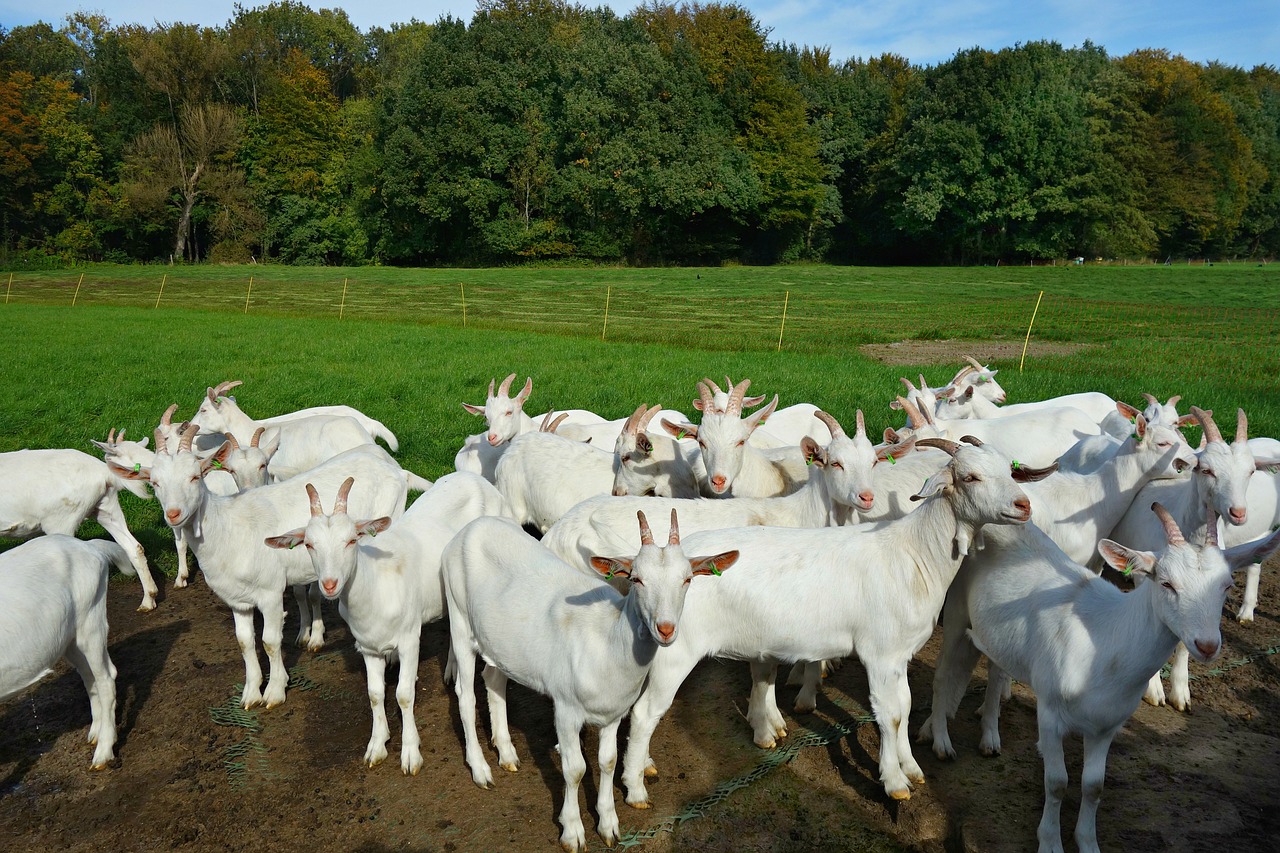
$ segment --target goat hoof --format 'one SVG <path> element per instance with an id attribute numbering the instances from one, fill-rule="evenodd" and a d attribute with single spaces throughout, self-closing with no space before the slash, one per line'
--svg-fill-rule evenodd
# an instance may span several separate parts
<path id="1" fill-rule="evenodd" d="M 645 777 L 655 777 L 659 775 L 659 771 L 654 764 L 650 764 L 645 767 L 643 772 Z"/>
<path id="2" fill-rule="evenodd" d="M 911 793 L 909 789 L 897 789 L 899 790 L 890 791 L 889 795 L 892 799 L 900 801 L 910 800 L 911 796 Z"/>
<path id="3" fill-rule="evenodd" d="M 637 810 L 648 810 L 653 806 L 648 800 L 638 802 L 628 802 L 628 805 Z"/>
<path id="4" fill-rule="evenodd" d="M 137 612 L 143 612 L 143 613 L 152 611 L 156 609 L 156 605 L 153 603 L 148 604 L 144 603 L 137 608 Z"/>
<path id="5" fill-rule="evenodd" d="M 514 762 L 508 763 L 500 763 L 500 767 L 503 769 L 513 773 L 518 771 L 519 767 L 518 763 Z"/>

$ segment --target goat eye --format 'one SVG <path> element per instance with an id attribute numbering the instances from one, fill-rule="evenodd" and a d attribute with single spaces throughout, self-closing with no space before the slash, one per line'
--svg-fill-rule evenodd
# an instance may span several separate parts
<path id="1" fill-rule="evenodd" d="M 202 478 L 198 475 L 196 475 L 191 477 L 190 482 L 195 482 L 200 480 Z"/>
<path id="2" fill-rule="evenodd" d="M 1161 585 L 1165 588 L 1176 594 L 1177 590 L 1175 586 L 1170 582 L 1168 581 L 1162 581 Z"/>
<path id="3" fill-rule="evenodd" d="M 357 540 L 353 538 L 346 543 L 348 547 L 356 544 Z"/>
<path id="4" fill-rule="evenodd" d="M 691 580 L 691 578 L 685 578 L 683 582 L 685 586 L 686 585 L 690 584 Z"/>
<path id="5" fill-rule="evenodd" d="M 1215 472 L 1211 469 L 1203 468 L 1199 471 L 1206 476 L 1212 477 L 1216 477 Z"/>
<path id="6" fill-rule="evenodd" d="M 973 474 L 967 474 L 962 478 L 964 482 L 968 483 L 972 483 L 980 481 L 980 479 L 977 475 Z"/>
<path id="7" fill-rule="evenodd" d="M 632 578 L 631 581 L 632 584 L 638 586 L 643 586 L 643 583 L 641 579 Z"/>
<path id="8" fill-rule="evenodd" d="M 832 462 L 830 466 L 836 469 L 844 470 L 843 464 L 839 462 Z"/>
<path id="9" fill-rule="evenodd" d="M 307 542 L 305 543 L 304 544 L 305 548 L 309 550 L 314 550 L 312 544 L 308 542 Z"/>
<path id="10" fill-rule="evenodd" d="M 738 447 L 744 446 L 745 442 L 745 439 L 743 440 L 738 441 L 736 446 L 740 446 Z"/>

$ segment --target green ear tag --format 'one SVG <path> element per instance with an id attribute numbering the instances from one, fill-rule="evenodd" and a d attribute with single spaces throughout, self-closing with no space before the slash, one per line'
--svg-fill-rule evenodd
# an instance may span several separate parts
<path id="1" fill-rule="evenodd" d="M 221 460 L 215 459 L 212 462 L 212 467 L 216 469 L 222 469 L 222 465 Z"/>
<path id="2" fill-rule="evenodd" d="M 1016 460 L 1012 460 L 1011 466 L 1013 470 L 1017 470 L 1021 467 L 1019 462 Z"/>
<path id="3" fill-rule="evenodd" d="M 813 457 L 806 457 L 806 465 L 808 466 L 813 464 Z"/>
<path id="4" fill-rule="evenodd" d="M 606 573 L 605 574 L 605 580 L 609 580 L 613 579 L 615 573 L 611 570 Z"/>
<path id="5" fill-rule="evenodd" d="M 1121 573 L 1126 577 L 1130 577 L 1133 570 L 1127 563 L 1125 567 Z"/>
<path id="6" fill-rule="evenodd" d="M 685 431 L 681 430 L 680 430 L 677 435 L 677 439 L 682 439 L 686 437 L 686 435 Z"/>
<path id="7" fill-rule="evenodd" d="M 370 528 L 368 531 L 368 535 L 372 538 L 375 538 L 377 533 L 375 529 Z"/>
<path id="8" fill-rule="evenodd" d="M 288 549 L 291 550 L 295 548 L 297 543 L 293 543 L 289 544 Z"/>
<path id="9" fill-rule="evenodd" d="M 894 457 L 892 454 L 888 454 L 886 458 L 890 463 L 892 465 L 896 465 L 896 462 Z"/>
<path id="10" fill-rule="evenodd" d="M 133 469 L 134 473 L 140 473 L 141 466 L 139 462 L 134 464 Z"/>

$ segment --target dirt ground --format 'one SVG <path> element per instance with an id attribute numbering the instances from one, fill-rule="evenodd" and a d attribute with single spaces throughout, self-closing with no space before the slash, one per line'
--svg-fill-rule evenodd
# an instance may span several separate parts
<path id="1" fill-rule="evenodd" d="M 1019 360 L 1026 345 L 1026 354 L 1034 359 L 1046 356 L 1068 355 L 1095 345 L 1041 340 L 1027 342 L 1016 340 L 974 340 L 952 339 L 940 340 L 909 339 L 890 343 L 862 345 L 859 349 L 862 354 L 886 364 L 895 365 L 940 364 L 962 362 L 967 357 L 972 357 L 982 362 Z"/>
<path id="2" fill-rule="evenodd" d="M 241 713 L 235 703 L 243 673 L 229 614 L 198 578 L 185 590 L 168 589 L 154 613 L 136 613 L 137 580 L 118 578 L 110 589 L 111 654 L 119 670 L 119 761 L 107 772 L 89 772 L 88 703 L 78 676 L 67 667 L 0 707 L 0 850 L 237 850 L 269 844 L 275 850 L 555 851 L 561 790 L 549 700 L 511 685 L 511 724 L 523 767 L 514 775 L 495 767 L 497 789 L 478 790 L 465 769 L 456 703 L 440 680 L 447 634 L 443 622 L 426 627 L 416 710 L 426 762 L 419 777 L 404 777 L 398 768 L 399 718 L 391 702 L 391 760 L 371 770 L 361 760 L 371 727 L 362 664 L 336 611 L 326 611 L 328 646 L 318 654 L 289 649 L 285 656 L 293 677 L 286 704 L 276 709 Z M 1019 685 L 1004 714 L 1002 756 L 984 759 L 976 752 L 979 674 L 952 731 L 960 760 L 940 763 L 924 745 L 915 750 L 929 781 L 906 803 L 889 802 L 875 779 L 878 736 L 866 719 L 866 685 L 861 666 L 851 661 L 827 678 L 818 713 L 797 717 L 778 751 L 757 749 L 744 719 L 748 672 L 742 663 L 707 661 L 692 674 L 654 739 L 653 753 L 662 775 L 649 786 L 654 808 L 633 811 L 617 795 L 625 846 L 643 850 L 758 851 L 840 850 L 1021 851 L 1034 848 L 1042 794 L 1032 698 Z M 1280 850 L 1280 595 L 1275 560 L 1266 568 L 1257 622 L 1246 627 L 1224 618 L 1225 653 L 1213 671 L 1193 664 L 1193 713 L 1142 706 L 1112 746 L 1098 832 L 1103 849 L 1133 851 Z M 913 731 L 926 715 L 937 637 L 910 667 Z M 1078 801 L 1079 741 L 1067 750 L 1072 786 L 1063 814 L 1069 837 Z M 584 787 L 584 820 L 593 849 L 595 780 L 594 766 Z M 788 712 L 794 687 L 779 691 Z M 291 611 L 285 635 L 292 638 L 297 616 Z M 593 733 L 587 735 L 586 756 L 595 756 Z"/>

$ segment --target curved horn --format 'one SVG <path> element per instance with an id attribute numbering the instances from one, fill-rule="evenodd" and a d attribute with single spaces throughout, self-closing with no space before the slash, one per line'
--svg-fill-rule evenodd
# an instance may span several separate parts
<path id="1" fill-rule="evenodd" d="M 1142 396 L 1147 400 L 1148 404 L 1159 407 L 1160 403 L 1158 399 L 1153 395 L 1143 391 Z"/>
<path id="2" fill-rule="evenodd" d="M 157 427 L 155 430 L 153 435 L 155 444 L 155 449 L 156 453 L 163 453 L 168 455 L 168 449 L 164 432 L 161 428 Z"/>
<path id="3" fill-rule="evenodd" d="M 234 435 L 230 433 L 227 433 L 227 440 L 230 444 L 233 451 L 237 451 L 240 450 L 240 446 Z"/>
<path id="4" fill-rule="evenodd" d="M 222 396 L 227 394 L 227 392 L 243 384 L 243 380 L 235 380 L 231 381 L 224 381 L 214 388 L 216 396 Z"/>
<path id="5" fill-rule="evenodd" d="M 954 457 L 960 448 L 958 443 L 947 439 L 937 438 L 924 438 L 916 441 L 916 447 L 933 447 L 944 451 Z"/>
<path id="6" fill-rule="evenodd" d="M 965 356 L 966 359 L 975 369 L 978 373 L 984 372 L 987 368 L 976 360 L 971 356 Z"/>
<path id="7" fill-rule="evenodd" d="M 1177 523 L 1163 505 L 1158 502 L 1154 502 L 1151 507 L 1159 519 L 1164 529 L 1168 544 L 1173 545 L 1185 544 L 1185 540 L 1181 531 Z"/>
<path id="8" fill-rule="evenodd" d="M 122 442 L 125 440 L 126 428 L 121 428 L 121 429 L 116 437 L 116 442 Z"/>
<path id="9" fill-rule="evenodd" d="M 637 423 L 637 433 L 646 430 L 653 417 L 663 408 L 659 405 L 655 405 L 644 412 Z"/>
<path id="10" fill-rule="evenodd" d="M 914 393 L 918 393 L 918 389 L 911 382 L 908 378 L 904 377 L 900 377 L 901 383 L 906 387 L 908 394 Z"/>
<path id="11" fill-rule="evenodd" d="M 1211 441 L 1223 442 L 1224 440 L 1218 427 L 1212 417 L 1212 413 L 1193 406 L 1190 411 L 1197 419 L 1200 423 L 1205 435 L 1207 441 Z"/>
<path id="12" fill-rule="evenodd" d="M 896 397 L 902 409 L 908 416 L 910 427 L 917 430 L 926 425 L 926 421 L 921 414 L 920 410 L 912 403 L 900 395 Z"/>
<path id="13" fill-rule="evenodd" d="M 1243 408 L 1239 408 L 1237 412 L 1237 425 L 1235 443 L 1243 443 L 1247 442 L 1247 417 Z"/>
<path id="14" fill-rule="evenodd" d="M 737 385 L 732 388 L 726 408 L 726 414 L 735 415 L 740 415 L 743 407 L 743 398 L 751 383 L 751 379 L 745 379 Z"/>
<path id="15" fill-rule="evenodd" d="M 1170 406 L 1175 406 L 1182 399 L 1182 395 L 1174 395 L 1168 399 L 1165 405 Z"/>
<path id="16" fill-rule="evenodd" d="M 489 384 L 487 393 L 487 397 L 491 398 L 495 396 L 495 380 L 492 378 Z"/>
<path id="17" fill-rule="evenodd" d="M 309 497 L 310 513 L 312 517 L 324 516 L 324 513 L 319 494 L 312 484 L 306 483 L 306 490 Z"/>
<path id="18" fill-rule="evenodd" d="M 638 510 L 637 515 L 639 523 L 642 546 L 655 544 L 653 538 L 648 522 L 642 510 Z"/>
<path id="19" fill-rule="evenodd" d="M 668 545 L 680 545 L 680 535 L 676 509 L 673 507 L 671 511 L 669 538 Z"/>
<path id="20" fill-rule="evenodd" d="M 630 435 L 638 434 L 639 426 L 639 420 L 646 410 L 646 404 L 640 404 L 634 412 L 628 417 L 623 426 L 622 433 Z"/>
<path id="21" fill-rule="evenodd" d="M 960 441 L 976 447 L 981 447 L 985 444 L 981 440 L 974 436 L 970 435 L 965 435 L 961 437 Z"/>
<path id="22" fill-rule="evenodd" d="M 198 426 L 188 423 L 183 425 L 180 431 L 180 436 L 179 451 L 191 451 L 192 442 L 198 431 Z"/>
<path id="23" fill-rule="evenodd" d="M 106 443 L 109 445 L 112 445 L 116 443 L 115 429 L 112 428 L 109 433 Z"/>
<path id="24" fill-rule="evenodd" d="M 354 482 L 354 477 L 348 477 L 341 485 L 338 490 L 333 512 L 335 514 L 347 512 L 347 506 L 348 496 Z"/>
<path id="25" fill-rule="evenodd" d="M 517 374 L 513 372 L 506 377 L 501 384 L 498 390 L 498 396 L 508 396 L 511 385 L 515 379 Z"/>
<path id="26" fill-rule="evenodd" d="M 172 425 L 172 418 L 178 408 L 178 404 L 175 403 L 168 407 L 162 416 L 160 423 L 161 427 L 168 427 Z"/>
<path id="27" fill-rule="evenodd" d="M 260 440 L 265 431 L 266 427 L 258 427 L 255 431 L 251 439 L 250 446 L 254 448 L 259 447 Z"/>
<path id="28" fill-rule="evenodd" d="M 694 407 L 706 414 L 712 413 L 714 409 L 714 403 L 712 387 L 715 384 L 709 379 L 704 379 L 698 383 L 699 400 L 694 401 Z"/>
<path id="29" fill-rule="evenodd" d="M 830 432 L 833 438 L 846 435 L 845 431 L 835 418 L 825 411 L 818 410 L 814 412 L 814 417 L 826 425 Z M 863 425 L 861 412 L 859 409 L 858 416 L 859 429 L 862 430 Z"/>

